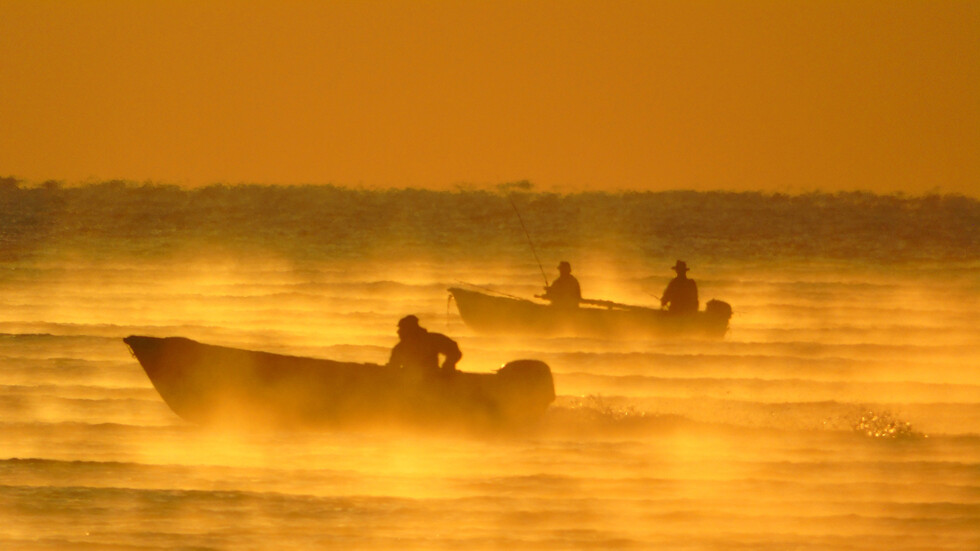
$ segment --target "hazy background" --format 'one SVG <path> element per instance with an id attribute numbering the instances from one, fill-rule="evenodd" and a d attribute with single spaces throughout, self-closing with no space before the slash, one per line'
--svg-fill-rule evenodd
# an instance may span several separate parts
<path id="1" fill-rule="evenodd" d="M 980 349 L 980 233 L 980 3 L 931 1 L 388 1 L 0 1 L 0 549 L 122 549 L 690 549 L 975 550 L 980 548 Z M 553 368 L 558 398 L 537 433 L 492 439 L 341 431 L 219 433 L 184 423 L 168 409 L 121 341 L 126 335 L 185 336 L 214 344 L 354 361 L 384 362 L 396 339 L 394 322 L 408 312 L 461 342 L 464 370 L 488 371 L 513 358 L 541 358 Z M 654 305 L 677 259 L 687 260 L 703 299 L 722 298 L 735 307 L 731 331 L 718 342 L 495 338 L 478 335 L 461 323 L 445 289 L 465 283 L 519 296 L 540 293 L 543 283 L 531 236 L 551 278 L 558 260 L 570 260 L 587 297 Z"/>
<path id="2" fill-rule="evenodd" d="M 956 195 L 897 196 L 855 192 L 788 194 L 695 191 L 562 193 L 364 189 L 334 186 L 215 185 L 186 188 L 111 181 L 87 186 L 25 186 L 0 178 L 0 550 L 11 551 L 306 549 L 433 551 L 683 550 L 716 551 L 975 551 L 980 548 L 980 237 L 980 200 Z M 385 362 L 397 339 L 395 323 L 408 312 L 458 341 L 464 353 L 460 370 L 488 372 L 515 358 L 538 358 L 552 367 L 557 397 L 540 424 L 494 435 L 431 431 L 209 429 L 184 422 L 169 409 L 121 340 L 127 335 L 182 336 L 213 344 L 348 361 Z M 530 298 L 545 282 L 511 202 L 518 206 L 550 278 L 559 259 L 569 260 L 586 296 L 655 306 L 678 258 L 687 260 L 702 300 L 723 299 L 736 310 L 726 337 L 712 341 L 485 336 L 463 325 L 446 289 L 464 284 Z"/>
<path id="3" fill-rule="evenodd" d="M 218 182 L 329 183 L 343 186 L 453 188 L 527 179 L 545 191 L 692 189 L 696 190 L 950 192 L 976 195 L 980 173 L 980 3 L 965 1 L 661 1 L 428 1 L 390 2 L 236 1 L 0 1 L 0 173 L 26 180 L 97 181 L 116 179 L 198 185 Z"/>

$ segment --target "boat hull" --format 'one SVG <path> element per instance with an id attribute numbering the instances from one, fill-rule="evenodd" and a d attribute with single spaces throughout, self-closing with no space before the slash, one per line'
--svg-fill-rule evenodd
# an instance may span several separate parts
<path id="1" fill-rule="evenodd" d="M 512 425 L 526 423 L 540 417 L 554 399 L 554 384 L 547 364 L 534 360 L 511 362 L 494 373 L 469 373 L 463 372 L 421 379 L 396 368 L 374 364 L 352 363 L 284 355 L 204 344 L 181 337 L 130 336 L 124 339 L 164 401 L 181 418 L 198 424 L 248 426 L 295 426 L 324 425 L 328 426 L 426 424 Z"/>
<path id="2" fill-rule="evenodd" d="M 584 307 L 564 309 L 527 300 L 491 295 L 461 288 L 449 288 L 464 323 L 480 333 L 500 335 L 575 336 L 610 338 L 696 337 L 705 338 L 722 338 L 728 330 L 731 311 L 730 305 L 721 301 L 709 301 L 705 310 L 693 314 L 679 315 L 656 309 L 635 306 L 607 308 L 599 307 Z"/>

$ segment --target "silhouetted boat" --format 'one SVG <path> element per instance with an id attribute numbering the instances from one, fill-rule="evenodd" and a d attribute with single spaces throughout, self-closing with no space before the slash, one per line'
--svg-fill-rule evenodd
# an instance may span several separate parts
<path id="1" fill-rule="evenodd" d="M 143 336 L 128 336 L 124 340 L 140 363 L 163 400 L 179 416 L 194 423 L 244 426 L 279 425 L 459 424 L 489 426 L 521 424 L 534 420 L 543 414 L 555 397 L 552 375 L 548 365 L 536 360 L 520 360 L 509 363 L 494 373 L 472 373 L 462 372 L 423 379 L 413 378 L 401 369 L 373 364 L 350 363 L 245 350 L 204 344 L 182 337 L 159 338 Z"/>
<path id="2" fill-rule="evenodd" d="M 449 289 L 464 322 L 475 331 L 497 335 L 578 336 L 606 338 L 661 337 L 693 337 L 722 338 L 727 331 L 732 313 L 731 305 L 719 300 L 708 301 L 705 309 L 694 314 L 678 315 L 657 309 L 598 300 L 584 300 L 582 307 L 571 309 L 560 309 L 547 304 L 511 297 L 493 295 L 455 287 Z"/>

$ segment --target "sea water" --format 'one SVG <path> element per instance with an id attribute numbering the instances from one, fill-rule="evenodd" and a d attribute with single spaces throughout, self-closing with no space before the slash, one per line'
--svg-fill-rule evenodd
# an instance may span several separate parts
<path id="1" fill-rule="evenodd" d="M 80 187 L 20 187 L 7 181 L 0 193 L 0 549 L 691 549 L 976 550 L 980 542 L 980 203 L 960 196 L 901 197 L 869 194 L 639 193 L 561 195 L 534 192 L 364 190 L 329 187 L 212 186 L 196 189 L 114 182 Z M 492 371 L 510 359 L 539 358 L 552 366 L 558 398 L 539 424 L 512 433 L 472 434 L 434 430 L 270 430 L 244 426 L 215 429 L 188 424 L 167 408 L 121 340 L 126 335 L 183 336 L 213 344 L 340 360 L 383 363 L 396 340 L 395 323 L 409 312 L 461 343 L 464 371 Z M 446 288 L 461 286 L 530 298 L 557 275 L 557 261 L 569 260 L 586 297 L 655 306 L 677 259 L 687 261 L 703 302 L 716 297 L 734 306 L 731 330 L 720 340 L 683 340 L 491 337 L 464 326 Z"/>

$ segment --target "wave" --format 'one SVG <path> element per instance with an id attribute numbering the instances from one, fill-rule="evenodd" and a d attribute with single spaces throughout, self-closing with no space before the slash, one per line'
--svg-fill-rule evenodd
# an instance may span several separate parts
<path id="1" fill-rule="evenodd" d="M 6 257 L 13 258 L 46 248 L 68 251 L 81 248 L 109 257 L 171 254 L 178 250 L 212 249 L 242 252 L 272 250 L 294 260 L 317 258 L 412 257 L 452 257 L 466 259 L 526 252 L 526 243 L 515 221 L 511 198 L 520 203 L 541 246 L 554 251 L 620 249 L 660 256 L 671 248 L 723 259 L 820 258 L 890 262 L 951 260 L 974 261 L 980 256 L 980 200 L 957 195 L 912 197 L 856 193 L 790 195 L 713 192 L 584 193 L 571 194 L 527 193 L 511 196 L 483 191 L 366 190 L 324 186 L 285 187 L 246 185 L 184 189 L 174 186 L 109 182 L 78 187 L 49 186 L 29 189 L 10 184 L 0 189 L 0 237 Z"/>
<path id="2" fill-rule="evenodd" d="M 574 394 L 580 393 L 580 389 L 593 389 L 597 392 L 634 396 L 694 396 L 717 397 L 735 396 L 762 402 L 785 401 L 795 398 L 810 400 L 845 400 L 852 401 L 881 399 L 911 403 L 950 402 L 965 403 L 976 403 L 980 392 L 980 385 L 937 383 L 872 381 L 855 380 L 819 381 L 801 379 L 782 379 L 699 377 L 671 378 L 646 375 L 614 376 L 590 373 L 556 373 L 556 386 Z"/>

